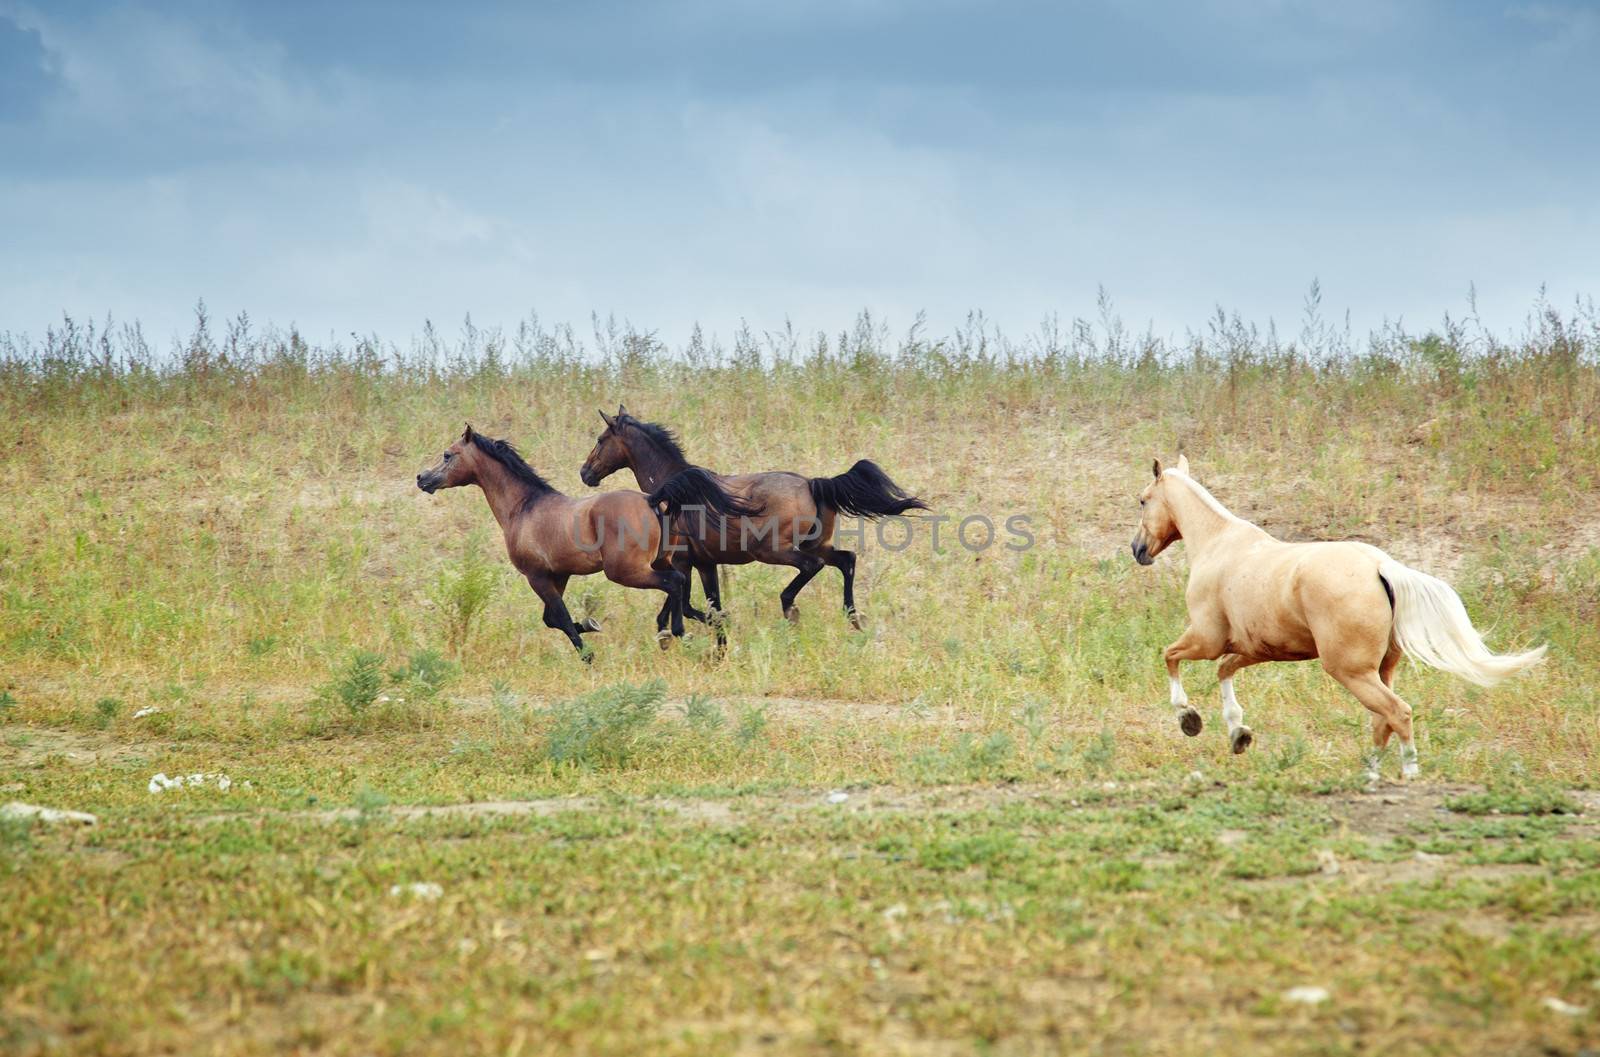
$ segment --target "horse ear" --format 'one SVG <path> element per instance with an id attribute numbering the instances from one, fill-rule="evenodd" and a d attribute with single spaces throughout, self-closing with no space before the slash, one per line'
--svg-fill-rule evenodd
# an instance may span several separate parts
<path id="1" fill-rule="evenodd" d="M 1180 453 L 1176 468 L 1180 473 L 1189 474 L 1189 465 L 1186 456 Z"/>
<path id="2" fill-rule="evenodd" d="M 606 414 L 602 409 L 598 413 L 608 427 L 614 427 L 615 423 L 614 419 Z"/>
<path id="3" fill-rule="evenodd" d="M 624 405 L 619 402 L 617 417 L 620 418 L 626 416 L 628 413 Z"/>
<path id="4" fill-rule="evenodd" d="M 461 439 L 464 442 L 470 442 L 474 435 L 474 431 L 470 424 L 466 422 L 464 431 Z"/>
<path id="5" fill-rule="evenodd" d="M 1153 461 L 1153 473 L 1155 478 L 1160 479 L 1162 472 L 1162 466 L 1160 461 L 1158 458 Z"/>

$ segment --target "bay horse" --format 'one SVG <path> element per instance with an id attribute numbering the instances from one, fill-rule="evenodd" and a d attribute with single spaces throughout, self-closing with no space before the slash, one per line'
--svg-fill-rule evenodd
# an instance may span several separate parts
<path id="1" fill-rule="evenodd" d="M 782 614 L 792 622 L 798 619 L 796 596 L 826 564 L 839 569 L 843 578 L 843 609 L 853 628 L 863 627 L 854 596 L 855 553 L 831 545 L 838 514 L 874 519 L 929 507 L 896 484 L 872 461 L 862 459 L 840 476 L 811 478 L 789 471 L 713 476 L 722 487 L 762 509 L 760 522 L 748 517 L 712 532 L 704 522 L 686 526 L 692 515 L 680 519 L 679 531 L 689 537 L 689 552 L 673 559 L 681 572 L 693 568 L 700 574 L 711 616 L 686 608 L 691 618 L 716 620 L 720 642 L 725 641 L 718 617 L 723 609 L 716 566 L 755 562 L 795 567 L 799 572 L 780 594 Z M 673 433 L 662 425 L 640 421 L 620 405 L 616 416 L 599 413 L 606 426 L 578 473 L 584 484 L 594 486 L 624 466 L 632 471 L 640 489 L 648 490 L 693 467 Z"/>
<path id="2" fill-rule="evenodd" d="M 1154 479 L 1140 494 L 1140 521 L 1131 545 L 1135 561 L 1145 566 L 1176 539 L 1185 540 L 1191 567 L 1186 593 L 1189 622 L 1182 635 L 1164 651 L 1172 702 L 1185 735 L 1197 736 L 1203 727 L 1199 713 L 1191 707 L 1178 677 L 1180 661 L 1217 659 L 1223 718 L 1234 754 L 1242 753 L 1254 740 L 1233 689 L 1233 677 L 1241 668 L 1269 661 L 1320 660 L 1325 671 L 1348 690 L 1372 713 L 1373 748 L 1367 756 L 1367 780 L 1376 783 L 1381 754 L 1393 734 L 1399 737 L 1403 777 L 1416 778 L 1420 773 L 1410 706 L 1393 691 L 1394 672 L 1404 654 L 1482 686 L 1492 686 L 1543 659 L 1545 646 L 1508 656 L 1490 653 L 1457 594 L 1446 582 L 1401 564 L 1376 547 L 1355 541 L 1286 543 L 1231 513 L 1189 474 L 1187 458 L 1181 455 L 1175 468 L 1153 463 Z"/>
<path id="3" fill-rule="evenodd" d="M 591 618 L 575 624 L 562 597 L 570 576 L 603 572 L 608 579 L 623 586 L 664 591 L 668 600 L 658 621 L 658 638 L 664 648 L 671 642 L 662 632 L 670 619 L 672 636 L 681 637 L 689 583 L 685 574 L 672 568 L 668 553 L 672 547 L 685 548 L 683 541 L 673 542 L 664 527 L 687 505 L 733 515 L 760 512 L 727 493 L 707 471 L 695 469 L 676 474 L 657 485 L 648 496 L 634 491 L 613 491 L 576 499 L 562 494 L 529 466 L 510 443 L 476 433 L 469 424 L 462 436 L 447 448 L 437 466 L 416 475 L 417 487 L 430 495 L 441 488 L 479 485 L 502 532 L 510 560 L 544 603 L 544 625 L 562 631 L 587 660 L 582 634 L 601 630 Z"/>

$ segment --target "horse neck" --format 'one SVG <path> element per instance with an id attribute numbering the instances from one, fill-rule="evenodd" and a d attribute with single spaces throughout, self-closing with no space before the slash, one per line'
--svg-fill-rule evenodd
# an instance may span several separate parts
<path id="1" fill-rule="evenodd" d="M 1187 478 L 1178 478 L 1168 489 L 1168 496 L 1173 510 L 1174 520 L 1181 536 L 1190 550 L 1204 550 L 1228 529 L 1235 526 L 1249 524 L 1224 509 L 1214 508 Z"/>
<path id="2" fill-rule="evenodd" d="M 673 476 L 688 468 L 690 464 L 685 460 L 651 442 L 641 431 L 636 430 L 627 447 L 629 467 L 633 472 L 640 490 L 647 493 L 653 492 Z"/>
<path id="3" fill-rule="evenodd" d="M 477 474 L 477 481 L 502 531 L 508 532 L 521 512 L 528 505 L 529 487 L 517 479 L 497 460 L 485 457 Z"/>

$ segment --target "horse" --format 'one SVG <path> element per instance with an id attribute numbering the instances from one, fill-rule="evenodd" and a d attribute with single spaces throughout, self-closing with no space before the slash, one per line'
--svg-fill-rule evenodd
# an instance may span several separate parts
<path id="1" fill-rule="evenodd" d="M 670 619 L 672 637 L 683 636 L 683 611 L 688 595 L 688 576 L 673 568 L 668 554 L 687 545 L 671 536 L 665 525 L 688 505 L 732 515 L 759 513 L 757 509 L 732 497 L 705 470 L 693 469 L 668 477 L 647 495 L 632 491 L 612 491 L 577 499 L 562 494 L 537 473 L 507 441 L 482 436 L 468 424 L 462 436 L 445 450 L 438 465 L 417 475 L 417 487 L 430 495 L 440 489 L 479 485 L 503 534 L 509 558 L 544 603 L 544 625 L 562 631 L 587 661 L 590 657 L 581 635 L 602 630 L 592 618 L 575 624 L 562 598 L 570 576 L 603 572 L 610 581 L 629 587 L 664 591 L 668 599 L 658 620 L 658 640 L 664 649 L 671 643 L 663 630 Z"/>
<path id="2" fill-rule="evenodd" d="M 799 620 L 795 597 L 824 566 L 839 568 L 843 578 L 843 610 L 853 629 L 863 628 L 854 597 L 855 553 L 831 545 L 838 514 L 874 519 L 928 508 L 926 503 L 898 486 L 873 461 L 862 459 L 840 476 L 812 478 L 786 471 L 712 476 L 731 493 L 762 507 L 764 525 L 744 517 L 735 533 L 725 524 L 712 534 L 705 523 L 678 526 L 689 539 L 688 553 L 674 558 L 679 571 L 698 570 L 707 599 L 709 616 L 687 607 L 690 618 L 716 622 L 720 642 L 724 641 L 720 618 L 722 607 L 717 566 L 755 562 L 794 567 L 798 573 L 779 595 L 783 616 L 792 622 Z M 606 426 L 579 472 L 580 479 L 591 488 L 624 466 L 631 470 L 640 488 L 649 490 L 693 467 L 673 433 L 662 425 L 638 420 L 620 404 L 616 416 L 599 413 Z"/>
<path id="3" fill-rule="evenodd" d="M 1254 739 L 1233 689 L 1233 676 L 1242 668 L 1270 661 L 1321 660 L 1324 670 L 1370 711 L 1373 746 L 1366 758 L 1367 780 L 1377 782 L 1382 754 L 1392 735 L 1399 738 L 1403 778 L 1420 776 L 1411 707 L 1393 691 L 1395 671 L 1404 654 L 1479 685 L 1492 686 L 1542 660 L 1546 646 L 1504 656 L 1490 653 L 1456 592 L 1444 581 L 1407 567 L 1374 546 L 1354 541 L 1287 543 L 1233 514 L 1189 474 L 1188 460 L 1181 454 L 1174 468 L 1153 462 L 1154 480 L 1139 493 L 1140 523 L 1131 544 L 1134 560 L 1146 567 L 1175 540 L 1185 540 L 1191 567 L 1186 593 L 1188 624 L 1181 636 L 1163 651 L 1170 684 L 1170 699 L 1186 736 L 1197 736 L 1203 727 L 1199 713 L 1191 707 L 1178 676 L 1181 661 L 1217 660 L 1223 718 L 1234 754 L 1244 753 Z"/>

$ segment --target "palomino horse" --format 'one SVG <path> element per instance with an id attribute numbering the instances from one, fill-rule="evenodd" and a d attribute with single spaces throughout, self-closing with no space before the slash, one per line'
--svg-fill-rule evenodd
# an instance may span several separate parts
<path id="1" fill-rule="evenodd" d="M 662 590 L 668 598 L 657 630 L 664 648 L 669 642 L 659 631 L 669 617 L 673 636 L 683 635 L 683 609 L 688 593 L 688 577 L 670 566 L 663 517 L 675 519 L 684 506 L 697 506 L 731 516 L 759 512 L 730 495 L 704 470 L 690 470 L 663 481 L 649 496 L 634 491 L 614 491 L 583 498 L 570 498 L 549 485 L 506 441 L 483 437 L 468 425 L 462 436 L 445 451 L 438 466 L 417 475 L 417 487 L 430 494 L 439 489 L 476 484 L 481 488 L 504 536 L 509 558 L 544 603 L 544 624 L 562 631 L 586 658 L 581 634 L 601 630 L 591 619 L 575 625 L 562 599 L 569 577 L 603 571 L 609 580 L 629 587 Z"/>
<path id="2" fill-rule="evenodd" d="M 1187 459 L 1181 454 L 1175 469 L 1154 464 L 1155 480 L 1140 493 L 1141 519 L 1131 546 L 1136 561 L 1145 566 L 1176 539 L 1186 540 L 1191 568 L 1186 594 L 1189 622 L 1183 634 L 1164 651 L 1172 702 L 1185 735 L 1195 736 L 1203 729 L 1200 715 L 1190 706 L 1178 675 L 1181 660 L 1217 660 L 1223 716 L 1233 753 L 1243 752 L 1253 739 L 1234 691 L 1232 678 L 1241 668 L 1268 661 L 1297 661 L 1320 658 L 1324 669 L 1371 711 L 1374 748 L 1368 757 L 1368 778 L 1376 782 L 1381 753 L 1392 734 L 1400 738 L 1403 776 L 1410 778 L 1420 774 L 1410 706 L 1393 691 L 1394 672 L 1403 654 L 1488 687 L 1541 660 L 1545 646 L 1513 655 L 1491 654 L 1474 628 L 1460 598 L 1446 582 L 1404 566 L 1373 546 L 1356 542 L 1285 543 L 1230 512 L 1189 475 Z"/>
<path id="3" fill-rule="evenodd" d="M 761 509 L 762 519 L 744 518 L 735 526 L 721 526 L 714 532 L 687 513 L 680 520 L 676 531 L 689 537 L 689 553 L 673 558 L 678 570 L 698 569 L 713 616 L 722 610 L 716 566 L 759 562 L 798 568 L 798 573 L 779 596 L 783 613 L 791 621 L 798 620 L 795 597 L 826 564 L 839 568 L 843 577 L 843 608 L 853 627 L 862 627 L 854 598 L 855 553 L 831 546 L 838 513 L 876 519 L 928 506 L 899 487 L 873 461 L 859 460 L 845 474 L 812 479 L 789 471 L 714 476 L 723 487 Z M 692 467 L 674 435 L 661 425 L 639 421 L 620 406 L 616 417 L 599 412 L 606 426 L 580 470 L 580 480 L 593 487 L 624 466 L 631 469 L 640 488 L 650 490 Z M 699 620 L 704 617 L 689 607 L 685 612 Z"/>

